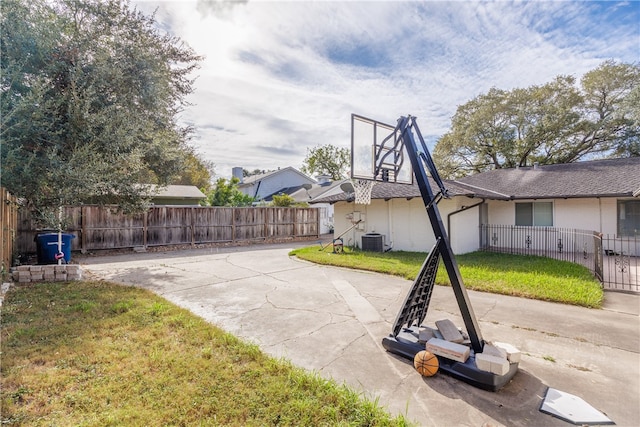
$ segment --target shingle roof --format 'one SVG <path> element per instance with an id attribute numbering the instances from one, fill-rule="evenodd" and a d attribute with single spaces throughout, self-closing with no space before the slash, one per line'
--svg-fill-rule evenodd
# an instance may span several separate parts
<path id="1" fill-rule="evenodd" d="M 191 185 L 169 185 L 165 187 L 152 186 L 153 190 L 158 192 L 152 195 L 155 197 L 160 198 L 191 199 L 202 199 L 207 198 L 205 194 L 195 186 Z"/>
<path id="2" fill-rule="evenodd" d="M 640 187 L 640 157 L 599 160 L 562 164 L 544 165 L 533 167 L 524 167 L 513 169 L 498 169 L 459 179 L 456 183 L 463 187 L 480 192 L 489 190 L 500 194 L 509 199 L 577 198 L 582 197 L 611 197 L 632 196 L 633 192 Z"/>
<path id="3" fill-rule="evenodd" d="M 377 182 L 372 189 L 371 199 L 383 199 L 404 198 L 409 199 L 417 197 L 421 197 L 420 191 L 417 184 L 399 184 L 384 182 Z M 445 185 L 450 196 L 457 196 L 462 195 L 475 196 L 474 192 L 459 186 L 453 181 L 445 181 Z M 334 195 L 317 199 L 312 202 L 324 202 L 331 203 L 348 200 L 346 192 Z M 438 191 L 438 187 L 433 180 L 429 179 L 430 186 L 434 192 Z"/>
<path id="4" fill-rule="evenodd" d="M 510 169 L 499 169 L 481 173 L 457 180 L 445 180 L 444 184 L 451 196 L 466 196 L 500 200 L 596 197 L 617 197 L 632 196 L 640 187 L 640 157 L 600 160 Z M 412 198 L 421 196 L 417 184 L 409 185 L 378 182 L 372 189 L 372 199 Z M 343 193 L 314 201 L 320 202 L 334 202 L 347 200 L 347 195 Z M 430 180 L 431 187 L 436 192 L 437 186 Z"/>
<path id="5" fill-rule="evenodd" d="M 337 187 L 345 181 L 341 180 L 339 181 L 332 181 L 321 184 L 311 184 L 308 189 L 301 185 L 294 186 L 281 189 L 263 198 L 262 201 L 268 202 L 272 201 L 274 195 L 287 194 L 293 197 L 298 202 L 310 202 L 314 199 L 321 198 L 323 194 Z"/>
<path id="6" fill-rule="evenodd" d="M 293 171 L 309 179 L 310 181 L 314 182 L 316 181 L 304 174 L 298 170 L 290 166 L 288 167 L 272 171 L 265 172 L 265 173 L 248 176 L 243 178 L 242 182 L 240 183 L 240 187 L 245 186 L 252 185 L 259 181 L 263 180 L 271 176 L 288 171 Z"/>

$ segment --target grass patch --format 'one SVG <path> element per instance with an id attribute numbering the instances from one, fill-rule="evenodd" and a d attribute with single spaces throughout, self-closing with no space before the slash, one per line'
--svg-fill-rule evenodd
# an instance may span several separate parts
<path id="1" fill-rule="evenodd" d="M 408 424 L 403 417 L 392 417 L 373 401 L 366 400 L 352 390 L 264 354 L 256 346 L 246 344 L 190 313 L 145 290 L 102 282 L 85 282 L 26 284 L 12 288 L 7 294 L 2 307 L 1 330 L 1 382 L 2 424 L 38 426 L 61 425 L 104 426 L 139 425 L 152 426 L 169 425 L 305 425 L 400 426 Z"/>
<path id="2" fill-rule="evenodd" d="M 601 308 L 604 295 L 600 284 L 585 267 L 578 264 L 541 257 L 483 252 L 467 253 L 456 257 L 466 288 L 474 290 L 594 308 Z M 315 263 L 377 272 L 399 276 L 414 281 L 427 254 L 419 252 L 392 251 L 384 253 L 366 252 L 346 248 L 342 254 L 332 254 L 330 247 L 323 251 L 317 245 L 293 250 L 290 254 Z M 445 269 L 441 264 L 435 282 L 440 285 L 450 285 Z"/>

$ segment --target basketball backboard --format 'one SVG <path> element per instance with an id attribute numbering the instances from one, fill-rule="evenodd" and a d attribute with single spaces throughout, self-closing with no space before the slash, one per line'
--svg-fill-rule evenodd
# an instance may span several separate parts
<path id="1" fill-rule="evenodd" d="M 378 181 L 408 184 L 413 183 L 413 173 L 404 145 L 399 142 L 399 136 L 393 126 L 360 116 L 352 114 L 351 129 L 351 178 Z"/>

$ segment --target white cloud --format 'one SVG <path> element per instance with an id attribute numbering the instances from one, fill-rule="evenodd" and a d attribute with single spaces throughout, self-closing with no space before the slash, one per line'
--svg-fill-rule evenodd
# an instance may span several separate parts
<path id="1" fill-rule="evenodd" d="M 561 73 L 580 76 L 608 58 L 630 62 L 638 61 L 640 5 L 633 3 L 549 1 L 529 2 L 251 2 L 247 3 L 142 1 L 134 3 L 146 12 L 158 8 L 157 20 L 206 58 L 201 67 L 192 101 L 195 105 L 184 112 L 183 119 L 195 126 L 197 149 L 215 164 L 218 175 L 229 176 L 232 166 L 265 169 L 301 165 L 308 148 L 327 143 L 348 147 L 350 135 L 350 113 L 357 113 L 393 124 L 400 114 L 418 115 L 421 130 L 432 141 L 448 130 L 450 118 L 458 106 L 493 87 L 508 89 L 546 83 Z"/>

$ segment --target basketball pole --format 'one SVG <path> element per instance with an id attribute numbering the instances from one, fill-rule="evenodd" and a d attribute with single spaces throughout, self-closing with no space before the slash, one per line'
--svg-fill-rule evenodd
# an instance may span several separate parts
<path id="1" fill-rule="evenodd" d="M 440 255 L 447 271 L 468 334 L 474 351 L 478 353 L 482 352 L 484 344 L 476 318 L 474 313 L 457 264 L 450 245 L 442 219 L 438 210 L 433 202 L 435 198 L 427 177 L 425 165 L 432 178 L 440 188 L 440 194 L 446 198 L 446 190 L 422 138 L 413 116 L 399 118 L 399 126 L 402 137 L 407 147 L 407 152 L 413 168 L 414 175 L 421 193 L 435 237 L 440 240 Z M 420 151 L 413 136 L 412 127 L 420 138 L 421 149 Z"/>

